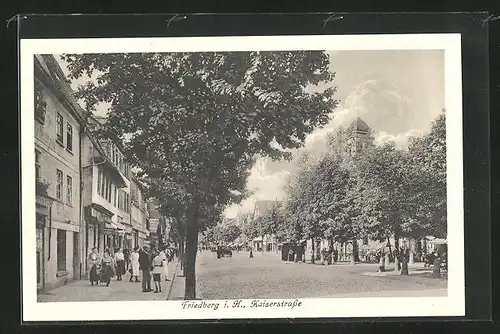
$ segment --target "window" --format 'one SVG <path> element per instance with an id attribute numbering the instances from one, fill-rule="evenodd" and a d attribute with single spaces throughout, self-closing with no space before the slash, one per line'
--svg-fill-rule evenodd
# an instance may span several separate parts
<path id="1" fill-rule="evenodd" d="M 106 147 L 106 152 L 108 159 L 111 159 L 112 155 L 111 150 L 111 143 L 109 142 L 107 142 Z"/>
<path id="2" fill-rule="evenodd" d="M 71 206 L 73 204 L 72 201 L 72 177 L 68 176 L 67 176 L 66 199 L 66 203 Z"/>
<path id="3" fill-rule="evenodd" d="M 56 132 L 57 136 L 56 140 L 62 145 L 64 145 L 63 142 L 63 130 L 64 132 L 63 125 L 63 116 L 59 113 L 57 113 Z"/>
<path id="4" fill-rule="evenodd" d="M 57 181 L 56 186 L 56 198 L 60 200 L 62 200 L 63 186 L 63 172 L 57 169 L 56 172 Z"/>
<path id="5" fill-rule="evenodd" d="M 108 188 L 107 196 L 106 198 L 109 203 L 113 202 L 112 201 L 111 197 L 112 195 L 112 185 L 111 180 L 108 179 L 107 182 L 108 180 L 108 186 L 107 190 Z"/>
<path id="6" fill-rule="evenodd" d="M 102 175 L 102 171 L 99 167 L 98 171 L 97 186 L 97 193 L 100 194 L 101 194 L 101 190 L 102 186 L 101 185 Z"/>
<path id="7" fill-rule="evenodd" d="M 39 85 L 35 84 L 35 119 L 41 123 L 42 124 L 46 123 L 45 122 L 46 108 L 46 103 L 43 99 L 43 95 L 41 89 L 37 86 Z"/>
<path id="8" fill-rule="evenodd" d="M 35 167 L 36 179 L 37 181 L 41 181 L 41 153 L 40 151 L 35 149 Z"/>
<path id="9" fill-rule="evenodd" d="M 118 193 L 118 207 L 119 209 L 123 209 L 123 195 L 122 190 L 119 190 Z"/>
<path id="10" fill-rule="evenodd" d="M 107 177 L 105 177 L 104 180 L 104 185 L 103 198 L 107 199 L 107 196 L 109 187 L 109 183 Z"/>
<path id="11" fill-rule="evenodd" d="M 117 189 L 115 186 L 114 191 L 114 206 L 117 207 Z"/>
<path id="12" fill-rule="evenodd" d="M 106 176 L 105 178 L 104 172 L 102 172 L 101 185 L 101 190 L 100 194 L 104 199 L 105 190 L 106 180 Z"/>
<path id="13" fill-rule="evenodd" d="M 66 269 L 66 231 L 64 230 L 59 230 L 58 228 L 57 233 L 57 270 L 60 271 L 65 271 Z"/>
<path id="14" fill-rule="evenodd" d="M 67 141 L 66 146 L 67 150 L 71 152 L 73 147 L 73 130 L 72 126 L 68 123 L 67 124 Z"/>

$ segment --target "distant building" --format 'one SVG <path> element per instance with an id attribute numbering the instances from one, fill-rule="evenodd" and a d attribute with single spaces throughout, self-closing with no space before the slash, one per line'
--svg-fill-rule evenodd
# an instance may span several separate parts
<path id="1" fill-rule="evenodd" d="M 132 233 L 128 236 L 127 243 L 127 247 L 130 249 L 143 246 L 150 237 L 149 224 L 149 213 L 147 205 L 147 201 L 143 194 L 145 189 L 145 188 L 132 174 L 131 181 L 131 215 Z"/>
<path id="2" fill-rule="evenodd" d="M 349 138 L 347 140 L 347 145 L 348 153 L 354 155 L 359 152 L 372 143 L 372 135 L 371 137 L 372 130 L 362 119 L 358 117 L 347 129 L 349 134 Z"/>
<path id="3" fill-rule="evenodd" d="M 252 239 L 250 245 L 254 251 L 262 251 L 271 252 L 278 251 L 278 244 L 276 236 L 273 234 L 267 234 L 262 236 L 258 236 Z M 255 203 L 254 211 L 252 215 L 252 219 L 255 219 L 261 215 L 269 212 L 273 207 L 279 203 L 277 200 L 272 201 L 270 200 L 262 200 Z"/>

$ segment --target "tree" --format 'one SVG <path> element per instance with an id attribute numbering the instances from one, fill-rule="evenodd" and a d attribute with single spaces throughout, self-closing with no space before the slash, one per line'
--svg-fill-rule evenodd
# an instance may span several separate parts
<path id="1" fill-rule="evenodd" d="M 413 173 L 411 181 L 414 191 L 412 198 L 414 203 L 419 203 L 414 208 L 414 217 L 423 228 L 422 234 L 426 233 L 437 237 L 446 238 L 447 232 L 447 198 L 446 191 L 447 187 L 446 178 L 447 171 L 446 152 L 446 115 L 444 109 L 441 114 L 434 120 L 428 133 L 420 138 L 413 138 L 409 146 L 410 159 L 413 169 Z"/>
<path id="2" fill-rule="evenodd" d="M 247 177 L 257 155 L 268 156 L 274 159 L 290 158 L 290 149 L 301 147 L 307 134 L 328 122 L 329 115 L 339 103 L 334 99 L 335 87 L 311 94 L 305 87 L 334 79 L 334 74 L 330 72 L 328 54 L 317 51 L 296 51 L 292 52 L 248 52 L 96 54 L 63 55 L 73 78 L 96 74 L 97 79 L 80 88 L 76 96 L 84 100 L 88 109 L 92 111 L 99 102 L 111 104 L 106 123 L 107 134 L 126 141 L 125 148 L 128 160 L 142 171 L 140 177 L 146 176 L 154 183 L 168 182 L 180 191 L 184 210 L 186 247 L 186 278 L 185 299 L 196 299 L 196 281 L 195 268 L 198 234 L 205 226 L 200 218 L 204 210 L 239 202 L 245 194 Z"/>
<path id="3" fill-rule="evenodd" d="M 242 233 L 241 228 L 234 224 L 230 224 L 226 226 L 224 226 L 223 233 L 223 239 L 225 243 L 230 243 L 237 239 Z"/>

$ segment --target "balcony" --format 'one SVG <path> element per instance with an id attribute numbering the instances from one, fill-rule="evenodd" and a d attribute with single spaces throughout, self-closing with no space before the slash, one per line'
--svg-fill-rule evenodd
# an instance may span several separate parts
<path id="1" fill-rule="evenodd" d="M 95 157 L 94 158 L 94 163 L 97 164 L 101 165 L 108 171 L 110 175 L 113 179 L 113 181 L 118 187 L 123 188 L 127 187 L 128 185 L 127 181 L 121 173 L 116 165 L 113 164 L 107 157 L 97 156 Z"/>

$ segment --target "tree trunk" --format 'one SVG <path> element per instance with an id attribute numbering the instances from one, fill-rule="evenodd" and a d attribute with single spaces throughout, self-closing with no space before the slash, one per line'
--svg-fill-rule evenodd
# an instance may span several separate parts
<path id="1" fill-rule="evenodd" d="M 439 257 L 435 259 L 433 263 L 433 268 L 432 277 L 436 278 L 440 278 L 441 276 L 440 268 L 441 266 L 441 260 Z"/>
<path id="2" fill-rule="evenodd" d="M 356 242 L 354 239 L 352 242 L 352 252 L 350 261 L 352 265 L 355 265 L 356 261 Z"/>
<path id="3" fill-rule="evenodd" d="M 387 237 L 387 245 L 389 249 L 389 254 L 393 253 L 392 252 L 391 246 L 390 239 L 391 238 Z M 386 263 L 389 264 L 389 262 Z"/>
<path id="4" fill-rule="evenodd" d="M 181 236 L 180 238 L 179 245 L 179 249 L 178 260 L 180 263 L 180 268 L 182 272 L 182 277 L 185 277 L 185 265 L 184 248 L 185 244 L 184 241 L 184 237 Z"/>
<path id="5" fill-rule="evenodd" d="M 195 272 L 196 264 L 197 249 L 199 228 L 198 225 L 198 206 L 193 206 L 195 207 L 190 208 L 187 217 L 186 245 L 185 260 L 185 293 L 184 300 L 192 300 L 196 299 L 196 270 Z"/>
<path id="6" fill-rule="evenodd" d="M 399 259 L 400 252 L 399 241 L 399 236 L 397 232 L 397 230 L 394 235 L 395 240 L 394 249 L 395 247 L 394 254 L 395 270 L 399 271 L 400 269 L 401 271 L 401 267 Z"/>
<path id="7" fill-rule="evenodd" d="M 311 245 L 312 243 L 311 252 L 311 263 L 314 264 L 315 264 L 315 242 L 314 238 L 311 238 Z"/>
<path id="8" fill-rule="evenodd" d="M 382 254 L 380 255 L 379 264 L 379 272 L 385 272 L 385 258 L 384 254 Z"/>
<path id="9" fill-rule="evenodd" d="M 408 260 L 407 253 L 405 253 L 404 255 L 403 253 L 402 260 L 401 275 L 409 275 Z M 409 252 L 408 255 L 409 257 Z"/>

